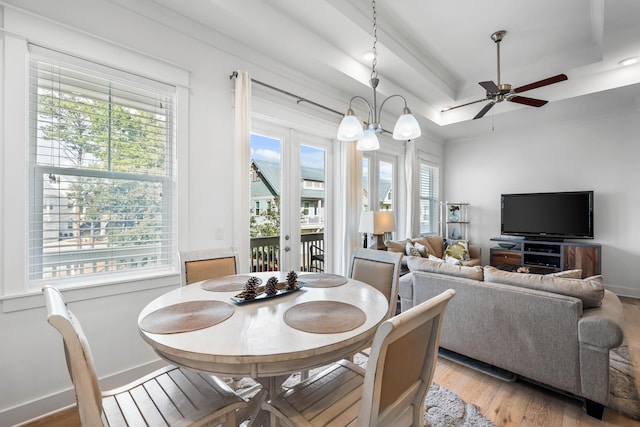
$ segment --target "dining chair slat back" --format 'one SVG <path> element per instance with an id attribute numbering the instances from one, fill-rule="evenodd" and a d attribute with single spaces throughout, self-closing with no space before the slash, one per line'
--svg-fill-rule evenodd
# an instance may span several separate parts
<path id="1" fill-rule="evenodd" d="M 271 425 L 282 425 L 294 427 L 337 425 L 344 426 L 424 426 L 424 401 L 432 381 L 437 359 L 441 328 L 447 304 L 456 292 L 450 289 L 402 313 L 383 322 L 376 331 L 366 369 L 346 360 L 341 360 L 264 403 L 261 407 L 271 413 Z"/>
<path id="2" fill-rule="evenodd" d="M 192 251 L 180 251 L 179 254 L 181 270 L 181 282 L 183 286 L 193 283 L 237 273 L 237 258 L 235 249 L 231 248 L 223 248 L 221 249 L 215 249 Z"/>
<path id="3" fill-rule="evenodd" d="M 374 287 L 384 294 L 389 302 L 389 309 L 386 318 L 395 315 L 397 306 L 399 275 L 401 266 L 402 254 L 394 252 L 375 250 L 363 248 L 356 248 L 352 256 L 349 271 L 349 277 L 366 283 Z"/>
<path id="4" fill-rule="evenodd" d="M 47 320 L 62 336 L 68 370 L 74 386 L 79 416 L 82 426 L 103 426 L 156 425 L 205 425 L 211 422 L 221 423 L 229 427 L 236 425 L 236 410 L 246 407 L 247 403 L 217 377 L 192 372 L 170 365 L 159 369 L 122 387 L 107 391 L 102 391 L 99 385 L 89 344 L 78 319 L 68 308 L 59 290 L 52 286 L 45 286 L 43 290 L 47 312 Z"/>

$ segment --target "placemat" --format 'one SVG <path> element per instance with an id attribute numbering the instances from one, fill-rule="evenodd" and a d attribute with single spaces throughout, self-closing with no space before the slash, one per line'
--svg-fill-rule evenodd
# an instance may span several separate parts
<path id="1" fill-rule="evenodd" d="M 207 280 L 202 282 L 200 286 L 204 290 L 218 292 L 238 292 L 244 290 L 245 285 L 251 276 L 249 275 L 229 275 Z M 258 278 L 258 284 L 262 284 L 262 279 Z"/>
<path id="2" fill-rule="evenodd" d="M 291 327 L 302 331 L 314 333 L 337 333 L 350 331 L 358 327 L 364 323 L 366 319 L 366 314 L 360 309 L 350 304 L 336 301 L 311 301 L 296 305 L 290 308 L 284 313 L 284 322 Z"/>
<path id="3" fill-rule="evenodd" d="M 140 328 L 150 333 L 163 334 L 186 332 L 197 330 L 212 326 L 225 320 L 231 316 L 235 311 L 234 305 L 219 301 L 188 301 L 161 308 L 149 314 L 143 318 L 140 324 Z"/>
<path id="4" fill-rule="evenodd" d="M 343 285 L 347 283 L 348 279 L 343 276 L 335 274 L 321 273 L 314 273 L 310 274 L 301 274 L 299 277 L 300 280 L 303 280 L 308 287 L 319 287 L 317 288 L 326 287 L 334 287 Z"/>

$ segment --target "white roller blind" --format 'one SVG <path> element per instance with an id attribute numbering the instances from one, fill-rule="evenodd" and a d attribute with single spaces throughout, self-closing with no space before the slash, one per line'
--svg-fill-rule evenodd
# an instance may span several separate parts
<path id="1" fill-rule="evenodd" d="M 438 166 L 434 164 L 421 159 L 420 161 L 419 182 L 419 192 L 420 198 L 419 202 L 420 208 L 420 234 L 437 234 L 439 223 L 439 170 Z"/>
<path id="2" fill-rule="evenodd" d="M 30 187 L 29 280 L 56 280 L 77 276 L 98 275 L 128 270 L 146 270 L 172 265 L 175 257 L 175 97 L 175 88 L 155 81 L 87 61 L 30 45 L 29 122 L 30 148 Z"/>

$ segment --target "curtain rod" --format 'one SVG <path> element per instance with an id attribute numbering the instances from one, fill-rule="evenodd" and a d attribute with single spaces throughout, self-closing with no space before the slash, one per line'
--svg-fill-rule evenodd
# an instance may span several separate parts
<path id="1" fill-rule="evenodd" d="M 331 112 L 340 116 L 344 116 L 344 113 L 335 110 L 300 96 L 294 94 L 285 90 L 281 89 L 260 81 L 251 78 L 251 82 L 265 87 L 270 89 L 284 94 L 297 99 L 296 103 L 299 104 L 303 102 L 308 103 L 315 106 Z M 229 78 L 232 79 L 238 76 L 238 71 L 233 71 Z"/>

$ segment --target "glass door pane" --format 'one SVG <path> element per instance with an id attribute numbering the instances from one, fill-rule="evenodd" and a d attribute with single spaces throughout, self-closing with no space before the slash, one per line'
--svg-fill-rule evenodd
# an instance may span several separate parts
<path id="1" fill-rule="evenodd" d="M 301 211 L 300 216 L 300 240 L 301 244 L 300 259 L 300 271 L 322 272 L 325 270 L 325 229 L 326 209 L 325 205 L 326 161 L 326 154 L 325 149 L 308 145 L 300 144 L 300 175 L 301 179 L 300 200 Z"/>
<path id="2" fill-rule="evenodd" d="M 251 137 L 250 194 L 251 199 L 250 228 L 250 253 L 251 264 L 250 271 L 274 271 L 280 269 L 280 245 L 281 223 L 280 211 L 281 195 L 281 139 L 252 133 Z"/>

